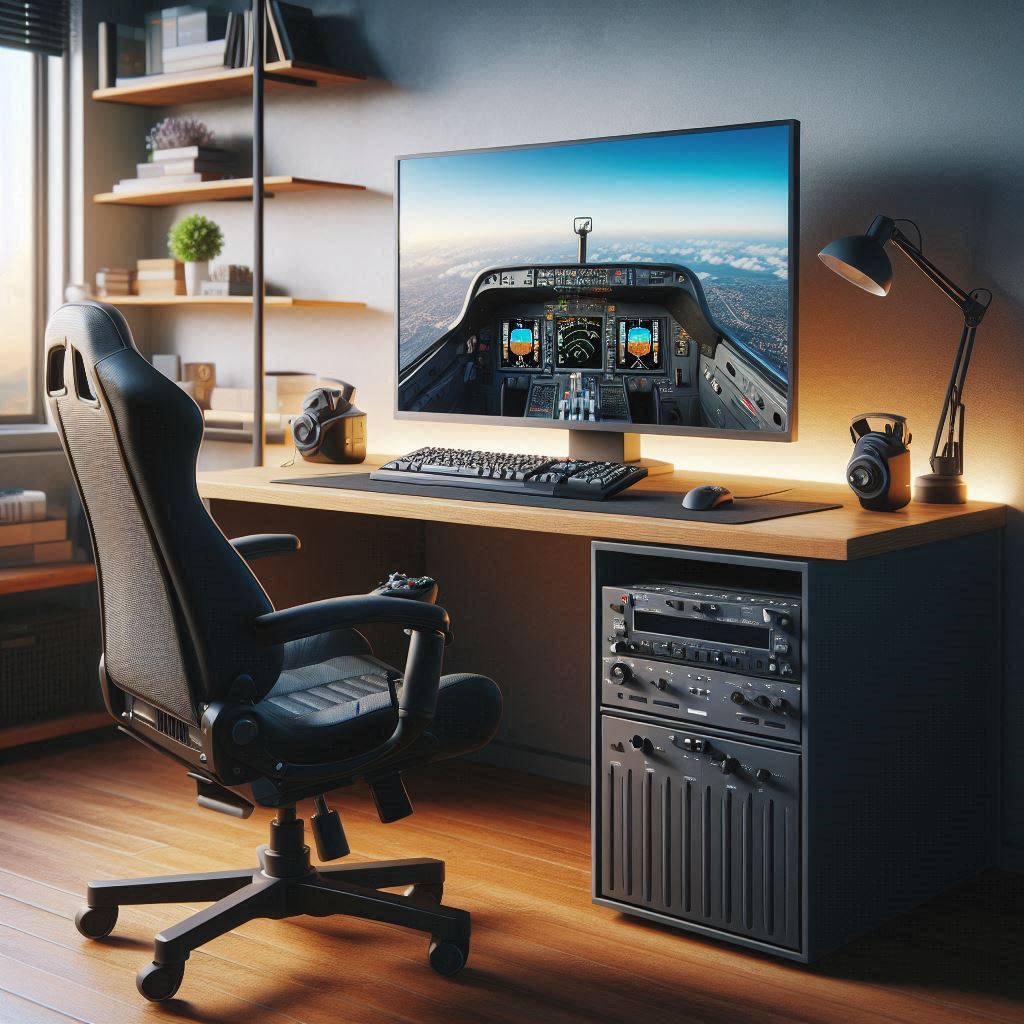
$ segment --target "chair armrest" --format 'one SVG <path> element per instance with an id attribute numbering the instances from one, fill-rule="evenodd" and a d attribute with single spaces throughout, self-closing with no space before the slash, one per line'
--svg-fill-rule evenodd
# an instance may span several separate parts
<path id="1" fill-rule="evenodd" d="M 258 637 L 268 643 L 281 643 L 337 629 L 377 623 L 398 625 L 411 630 L 448 635 L 450 623 L 446 610 L 437 605 L 370 594 L 330 598 L 264 614 L 255 619 L 255 629 Z"/>
<path id="2" fill-rule="evenodd" d="M 354 595 L 323 600 L 261 615 L 253 622 L 257 636 L 266 643 L 281 643 L 336 629 L 378 623 L 399 625 L 411 632 L 398 708 L 398 720 L 391 736 L 374 749 L 339 761 L 313 764 L 292 764 L 271 750 L 245 748 L 235 756 L 261 771 L 266 779 L 294 785 L 306 785 L 320 782 L 337 784 L 338 780 L 374 769 L 396 758 L 420 737 L 434 717 L 439 689 L 445 643 L 448 635 L 449 618 L 445 610 L 436 605 L 375 595 Z M 203 719 L 212 714 L 211 705 Z"/>
<path id="3" fill-rule="evenodd" d="M 444 646 L 449 637 L 449 618 L 445 609 L 437 605 L 370 594 L 331 598 L 265 614 L 256 618 L 254 626 L 258 637 L 268 643 L 281 643 L 341 628 L 351 628 L 374 623 L 398 625 L 411 631 L 399 710 L 399 717 L 432 720 L 436 705 Z"/>
<path id="4" fill-rule="evenodd" d="M 230 543 L 239 554 L 248 562 L 272 555 L 297 552 L 301 547 L 301 543 L 298 537 L 290 534 L 257 534 L 231 539 Z"/>

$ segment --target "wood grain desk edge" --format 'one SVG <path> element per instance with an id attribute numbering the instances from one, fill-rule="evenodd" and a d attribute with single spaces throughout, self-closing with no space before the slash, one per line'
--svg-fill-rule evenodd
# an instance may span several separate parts
<path id="1" fill-rule="evenodd" d="M 351 467 L 269 466 L 199 473 L 197 483 L 202 498 L 439 522 L 504 529 L 567 534 L 607 540 L 624 540 L 810 559 L 843 560 L 857 559 L 1000 527 L 1005 524 L 1005 505 L 976 502 L 957 507 L 915 506 L 890 514 L 865 512 L 837 485 L 792 482 L 801 499 L 843 503 L 843 508 L 745 524 L 724 524 L 671 520 L 531 506 L 512 506 L 489 502 L 471 502 L 420 495 L 399 495 L 272 483 L 272 479 L 367 471 L 372 465 Z M 655 486 L 685 488 L 686 482 L 678 476 L 657 478 Z"/>

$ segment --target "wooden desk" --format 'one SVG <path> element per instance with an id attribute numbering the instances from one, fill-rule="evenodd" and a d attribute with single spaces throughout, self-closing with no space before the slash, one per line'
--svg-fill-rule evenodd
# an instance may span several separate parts
<path id="1" fill-rule="evenodd" d="M 493 762 L 574 781 L 594 780 L 594 896 L 605 906 L 806 962 L 993 863 L 996 843 L 1001 505 L 974 502 L 963 506 L 912 505 L 892 515 L 864 512 L 845 486 L 720 476 L 740 496 L 789 487 L 786 497 L 842 504 L 842 508 L 737 526 L 272 483 L 271 480 L 369 469 L 301 464 L 282 468 L 287 454 L 272 452 L 273 466 L 201 474 L 198 487 L 228 537 L 251 532 L 296 532 L 304 547 L 296 554 L 259 563 L 257 572 L 277 606 L 372 588 L 390 568 L 438 577 L 457 641 L 446 651 L 446 671 L 479 671 L 496 678 L 506 697 L 502 729 L 484 755 Z M 728 716 L 741 714 L 721 687 L 765 687 L 765 675 L 694 666 L 692 651 L 619 654 L 635 658 L 626 692 L 608 708 L 609 634 L 602 585 L 624 589 L 638 582 L 705 581 L 723 591 L 780 593 L 801 602 L 799 701 L 791 692 L 786 733 L 775 733 L 744 703 L 745 723 L 713 717 L 685 694 L 714 694 Z M 607 796 L 628 776 L 632 807 L 665 806 L 701 778 L 691 821 L 688 802 L 687 875 L 703 900 L 682 905 L 664 881 L 634 889 L 608 850 L 631 850 L 626 865 L 654 864 L 658 856 L 677 879 L 682 832 L 660 846 Z M 695 737 L 733 758 L 733 774 L 677 762 L 673 736 Z M 709 474 L 660 476 L 638 487 L 681 492 L 707 481 Z M 367 631 L 376 650 L 392 664 L 401 664 L 395 637 Z M 774 756 L 767 790 L 751 782 L 753 768 Z"/>
<path id="2" fill-rule="evenodd" d="M 452 500 L 415 495 L 382 494 L 271 483 L 278 478 L 369 472 L 387 457 L 375 459 L 360 466 L 322 466 L 299 462 L 289 467 L 275 465 L 199 474 L 199 492 L 204 498 L 293 508 L 339 512 L 612 540 L 623 540 L 814 559 L 851 560 L 1001 527 L 1005 522 L 1005 506 L 974 501 L 962 506 L 935 506 L 912 504 L 898 512 L 885 514 L 864 511 L 846 486 L 819 483 L 717 475 L 713 482 L 725 484 L 736 494 L 760 494 L 783 487 L 791 488 L 785 495 L 786 499 L 841 503 L 840 509 L 740 525 L 639 518 L 603 511 L 587 512 Z M 640 482 L 635 489 L 674 490 L 682 492 L 708 481 L 708 474 L 675 473 Z"/>

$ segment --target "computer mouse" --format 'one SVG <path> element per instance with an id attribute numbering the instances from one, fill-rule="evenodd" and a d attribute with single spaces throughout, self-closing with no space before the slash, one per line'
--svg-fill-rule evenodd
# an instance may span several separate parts
<path id="1" fill-rule="evenodd" d="M 687 491 L 681 504 L 684 509 L 706 511 L 726 505 L 731 505 L 735 499 L 727 487 L 719 485 L 703 485 Z"/>

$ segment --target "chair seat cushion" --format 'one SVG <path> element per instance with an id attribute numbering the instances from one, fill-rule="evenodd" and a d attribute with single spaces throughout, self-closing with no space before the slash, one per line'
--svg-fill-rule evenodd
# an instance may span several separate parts
<path id="1" fill-rule="evenodd" d="M 390 699 L 386 675 L 393 668 L 371 654 L 363 636 L 347 629 L 286 644 L 283 669 L 274 687 L 255 707 L 268 748 L 298 763 L 337 759 L 367 750 L 389 738 L 398 718 Z M 453 757 L 481 748 L 493 737 L 501 716 L 501 696 L 495 682 L 481 675 L 459 673 L 441 677 L 435 718 L 429 730 L 438 742 L 435 758 Z"/>

